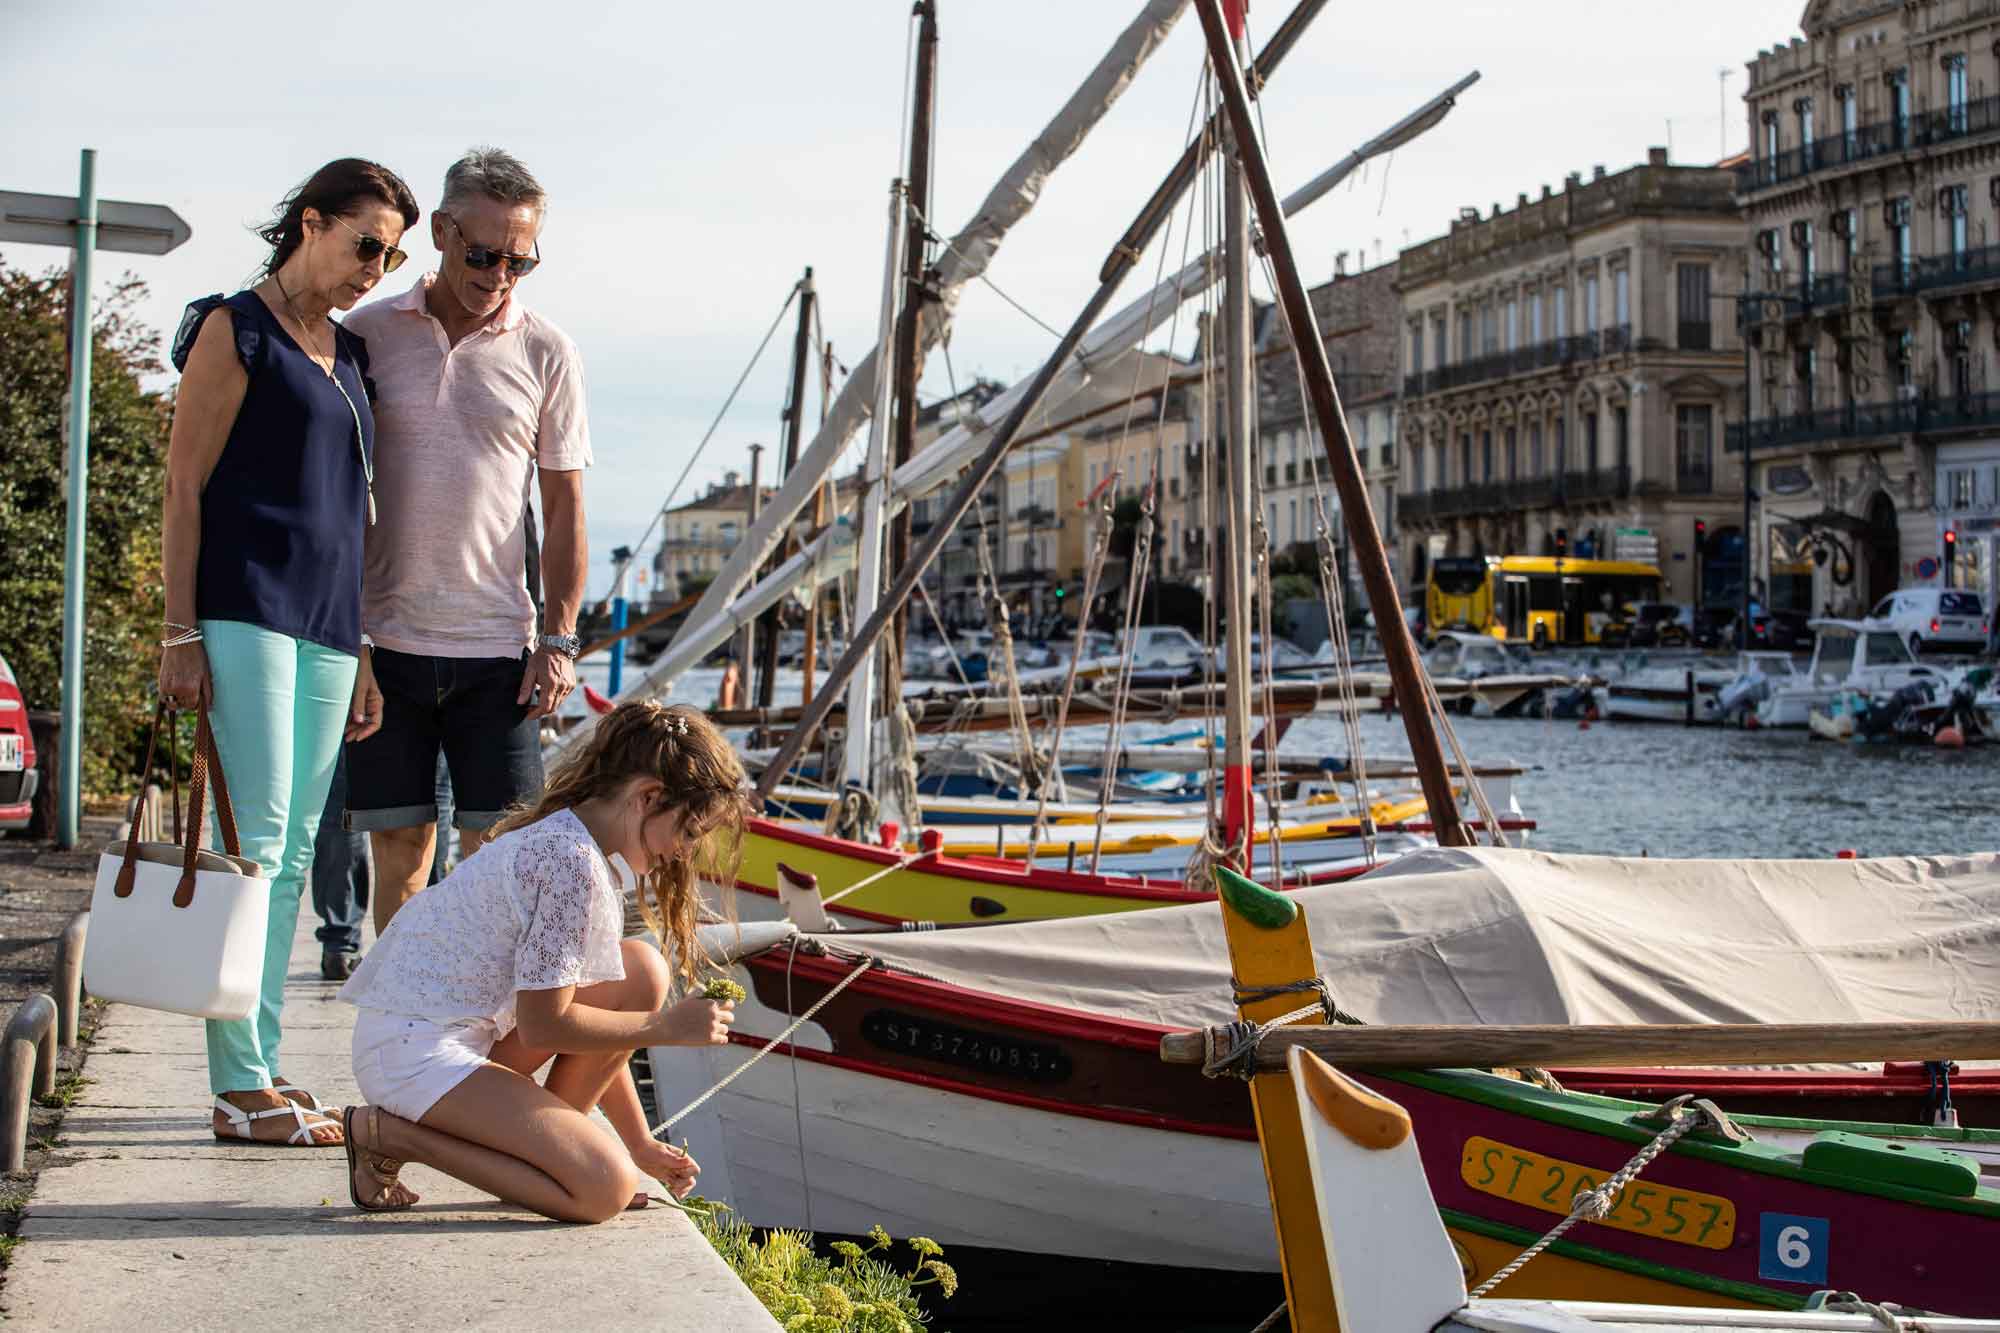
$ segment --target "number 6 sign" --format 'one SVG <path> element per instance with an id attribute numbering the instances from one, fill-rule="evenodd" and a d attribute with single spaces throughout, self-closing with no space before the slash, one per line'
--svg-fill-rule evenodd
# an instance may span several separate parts
<path id="1" fill-rule="evenodd" d="M 1767 1212 L 1760 1214 L 1759 1278 L 1822 1286 L 1827 1283 L 1830 1224 L 1827 1219 Z"/>

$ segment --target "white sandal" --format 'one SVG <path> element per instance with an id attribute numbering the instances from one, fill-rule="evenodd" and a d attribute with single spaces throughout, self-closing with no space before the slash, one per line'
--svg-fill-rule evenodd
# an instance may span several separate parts
<path id="1" fill-rule="evenodd" d="M 291 1083 L 282 1078 L 273 1081 L 272 1090 L 310 1113 L 332 1120 L 337 1118 L 323 1106 L 312 1093 Z"/>
<path id="2" fill-rule="evenodd" d="M 339 1147 L 339 1142 L 320 1142 L 313 1137 L 314 1131 L 326 1127 L 340 1127 L 336 1121 L 315 1111 L 309 1111 L 288 1099 L 284 1106 L 248 1112 L 219 1095 L 214 1098 L 214 1109 L 223 1113 L 227 1123 L 227 1132 L 221 1128 L 213 1129 L 217 1141 L 262 1143 L 268 1146 Z M 282 1143 L 256 1138 L 250 1129 L 253 1121 L 289 1114 L 295 1121 L 294 1131 Z M 307 1116 L 312 1116 L 318 1123 L 310 1123 Z"/>

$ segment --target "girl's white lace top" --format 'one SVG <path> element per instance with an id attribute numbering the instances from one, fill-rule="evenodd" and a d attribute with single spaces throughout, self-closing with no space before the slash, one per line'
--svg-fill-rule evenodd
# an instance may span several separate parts
<path id="1" fill-rule="evenodd" d="M 416 894 L 400 910 L 337 997 L 357 1006 L 444 1022 L 478 1018 L 495 1022 L 502 1037 L 515 1026 L 515 992 L 620 980 L 624 975 L 619 947 L 624 918 L 617 877 L 582 822 L 565 809 L 485 844 L 441 882 Z"/>

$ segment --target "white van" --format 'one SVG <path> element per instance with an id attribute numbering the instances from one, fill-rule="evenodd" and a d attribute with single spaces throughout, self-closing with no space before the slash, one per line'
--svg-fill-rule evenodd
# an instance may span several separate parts
<path id="1" fill-rule="evenodd" d="M 1870 618 L 1888 621 L 1907 643 L 1913 656 L 1922 654 L 1926 648 L 1942 652 L 1978 653 L 1985 649 L 1989 627 L 1987 609 L 1980 594 L 1970 590 L 1929 587 L 1903 588 L 1884 598 L 1870 611 Z"/>

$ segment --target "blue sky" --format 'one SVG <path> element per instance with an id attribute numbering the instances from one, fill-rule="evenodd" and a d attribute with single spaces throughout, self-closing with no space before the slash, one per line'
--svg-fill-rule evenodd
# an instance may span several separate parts
<path id="1" fill-rule="evenodd" d="M 3 0 L 8 39 L 0 49 L 0 189 L 73 190 L 79 147 L 97 148 L 101 196 L 171 204 L 193 225 L 194 239 L 167 258 L 118 257 L 105 276 L 130 267 L 153 285 L 148 317 L 169 330 L 186 299 L 242 285 L 262 257 L 249 225 L 323 160 L 371 156 L 404 173 L 428 210 L 445 167 L 469 144 L 493 142 L 519 154 L 553 192 L 541 267 L 523 294 L 576 338 L 585 354 L 597 463 L 587 483 L 595 592 L 609 579 L 608 550 L 644 530 L 804 265 L 815 266 L 826 332 L 846 362 L 873 342 L 888 179 L 897 174 L 908 3 L 514 4 L 337 8 L 199 0 L 163 6 L 116 0 Z M 1489 208 L 1599 164 L 1616 171 L 1670 138 L 1676 161 L 1707 161 L 1743 146 L 1743 62 L 1795 33 L 1801 0 L 1682 0 L 1670 14 L 1626 0 L 1416 0 L 1355 10 L 1335 0 L 1271 85 L 1264 109 L 1278 187 L 1289 190 L 1472 68 L 1485 76 L 1443 125 L 1318 205 L 1292 228 L 1307 281 L 1323 280 L 1342 249 L 1374 259 L 1443 231 L 1462 205 Z M 951 233 L 1136 9 L 1110 0 L 942 0 L 936 221 Z M 1191 11 L 1002 250 L 990 274 L 999 288 L 1051 325 L 1064 326 L 1092 289 L 1103 254 L 1182 146 L 1203 48 Z M 949 361 L 959 378 L 1028 374 L 1054 340 L 989 289 L 975 286 L 963 301 Z M 749 442 L 775 443 L 786 374 L 784 336 L 776 338 L 690 479 L 690 488 L 746 464 Z M 436 258 L 421 223 L 391 293 Z M 10 246 L 0 260 L 38 268 L 61 262 L 61 251 Z M 1252 41 L 1275 27 L 1288 8 L 1264 0 L 1251 10 Z M 944 358 L 932 358 L 925 393 L 945 391 Z M 1718 111 L 1720 69 L 1730 69 L 1726 123 Z"/>

